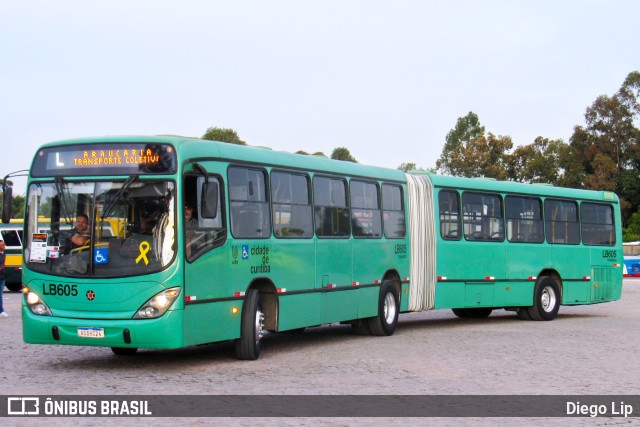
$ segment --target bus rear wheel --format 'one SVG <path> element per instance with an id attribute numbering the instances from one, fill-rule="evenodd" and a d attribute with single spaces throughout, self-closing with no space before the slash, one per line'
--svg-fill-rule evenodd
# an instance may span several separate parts
<path id="1" fill-rule="evenodd" d="M 368 319 L 368 323 L 371 333 L 378 336 L 389 336 L 393 334 L 397 326 L 399 313 L 399 299 L 397 290 L 392 281 L 384 281 L 381 287 L 378 305 L 378 315 Z"/>
<path id="2" fill-rule="evenodd" d="M 544 276 L 536 283 L 534 290 L 534 305 L 527 309 L 528 313 L 532 320 L 547 321 L 555 319 L 559 309 L 561 297 L 559 286 L 556 281 L 552 277 Z"/>
<path id="3" fill-rule="evenodd" d="M 264 332 L 264 314 L 261 309 L 260 302 L 260 296 L 258 290 L 251 289 L 246 292 L 241 321 L 241 331 L 240 338 L 235 340 L 235 351 L 238 359 L 245 360 L 256 360 L 259 356 L 261 348 L 261 339 Z"/>

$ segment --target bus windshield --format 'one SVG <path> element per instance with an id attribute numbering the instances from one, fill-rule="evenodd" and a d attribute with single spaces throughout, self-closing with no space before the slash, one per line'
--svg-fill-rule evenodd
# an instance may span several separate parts
<path id="1" fill-rule="evenodd" d="M 175 243 L 175 184 L 170 181 L 140 181 L 135 175 L 125 181 L 71 182 L 59 179 L 55 182 L 32 184 L 29 188 L 27 205 L 26 234 L 24 244 L 25 263 L 27 268 L 38 272 L 69 277 L 121 277 L 152 273 L 166 268 L 174 259 Z"/>

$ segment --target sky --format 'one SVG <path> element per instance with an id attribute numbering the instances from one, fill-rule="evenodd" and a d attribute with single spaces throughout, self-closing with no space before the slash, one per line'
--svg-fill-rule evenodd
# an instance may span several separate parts
<path id="1" fill-rule="evenodd" d="M 633 0 L 476 1 L 382 0 L 108 0 L 4 0 L 0 6 L 0 175 L 28 168 L 38 147 L 43 143 L 76 137 L 110 135 L 177 135 L 201 137 L 208 127 L 232 128 L 249 144 L 280 150 L 331 153 L 335 147 L 346 147 L 359 162 L 393 168 L 410 161 L 425 169 L 436 165 L 446 138 L 458 119 L 473 111 L 489 133 L 511 136 L 515 145 L 531 144 L 537 136 L 568 141 L 575 125 L 584 125 L 584 112 L 599 95 L 611 95 L 618 90 L 628 73 L 640 69 L 639 27 L 640 2 Z M 27 179 L 15 178 L 14 194 L 24 194 Z"/>

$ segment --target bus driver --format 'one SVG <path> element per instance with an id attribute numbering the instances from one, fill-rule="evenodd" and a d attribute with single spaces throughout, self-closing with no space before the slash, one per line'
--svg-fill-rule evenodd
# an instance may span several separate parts
<path id="1" fill-rule="evenodd" d="M 90 233 L 88 225 L 88 216 L 85 214 L 79 214 L 76 219 L 76 223 L 71 239 L 71 249 L 79 248 L 86 245 L 90 238 Z"/>

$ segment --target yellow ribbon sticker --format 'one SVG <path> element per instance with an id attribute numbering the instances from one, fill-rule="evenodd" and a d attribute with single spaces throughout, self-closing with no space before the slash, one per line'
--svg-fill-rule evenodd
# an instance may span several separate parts
<path id="1" fill-rule="evenodd" d="M 142 260 L 144 260 L 145 264 L 146 265 L 150 264 L 146 254 L 148 253 L 150 249 L 150 244 L 146 241 L 144 241 L 140 243 L 139 248 L 140 254 L 138 258 L 136 258 L 136 264 L 137 264 Z"/>

